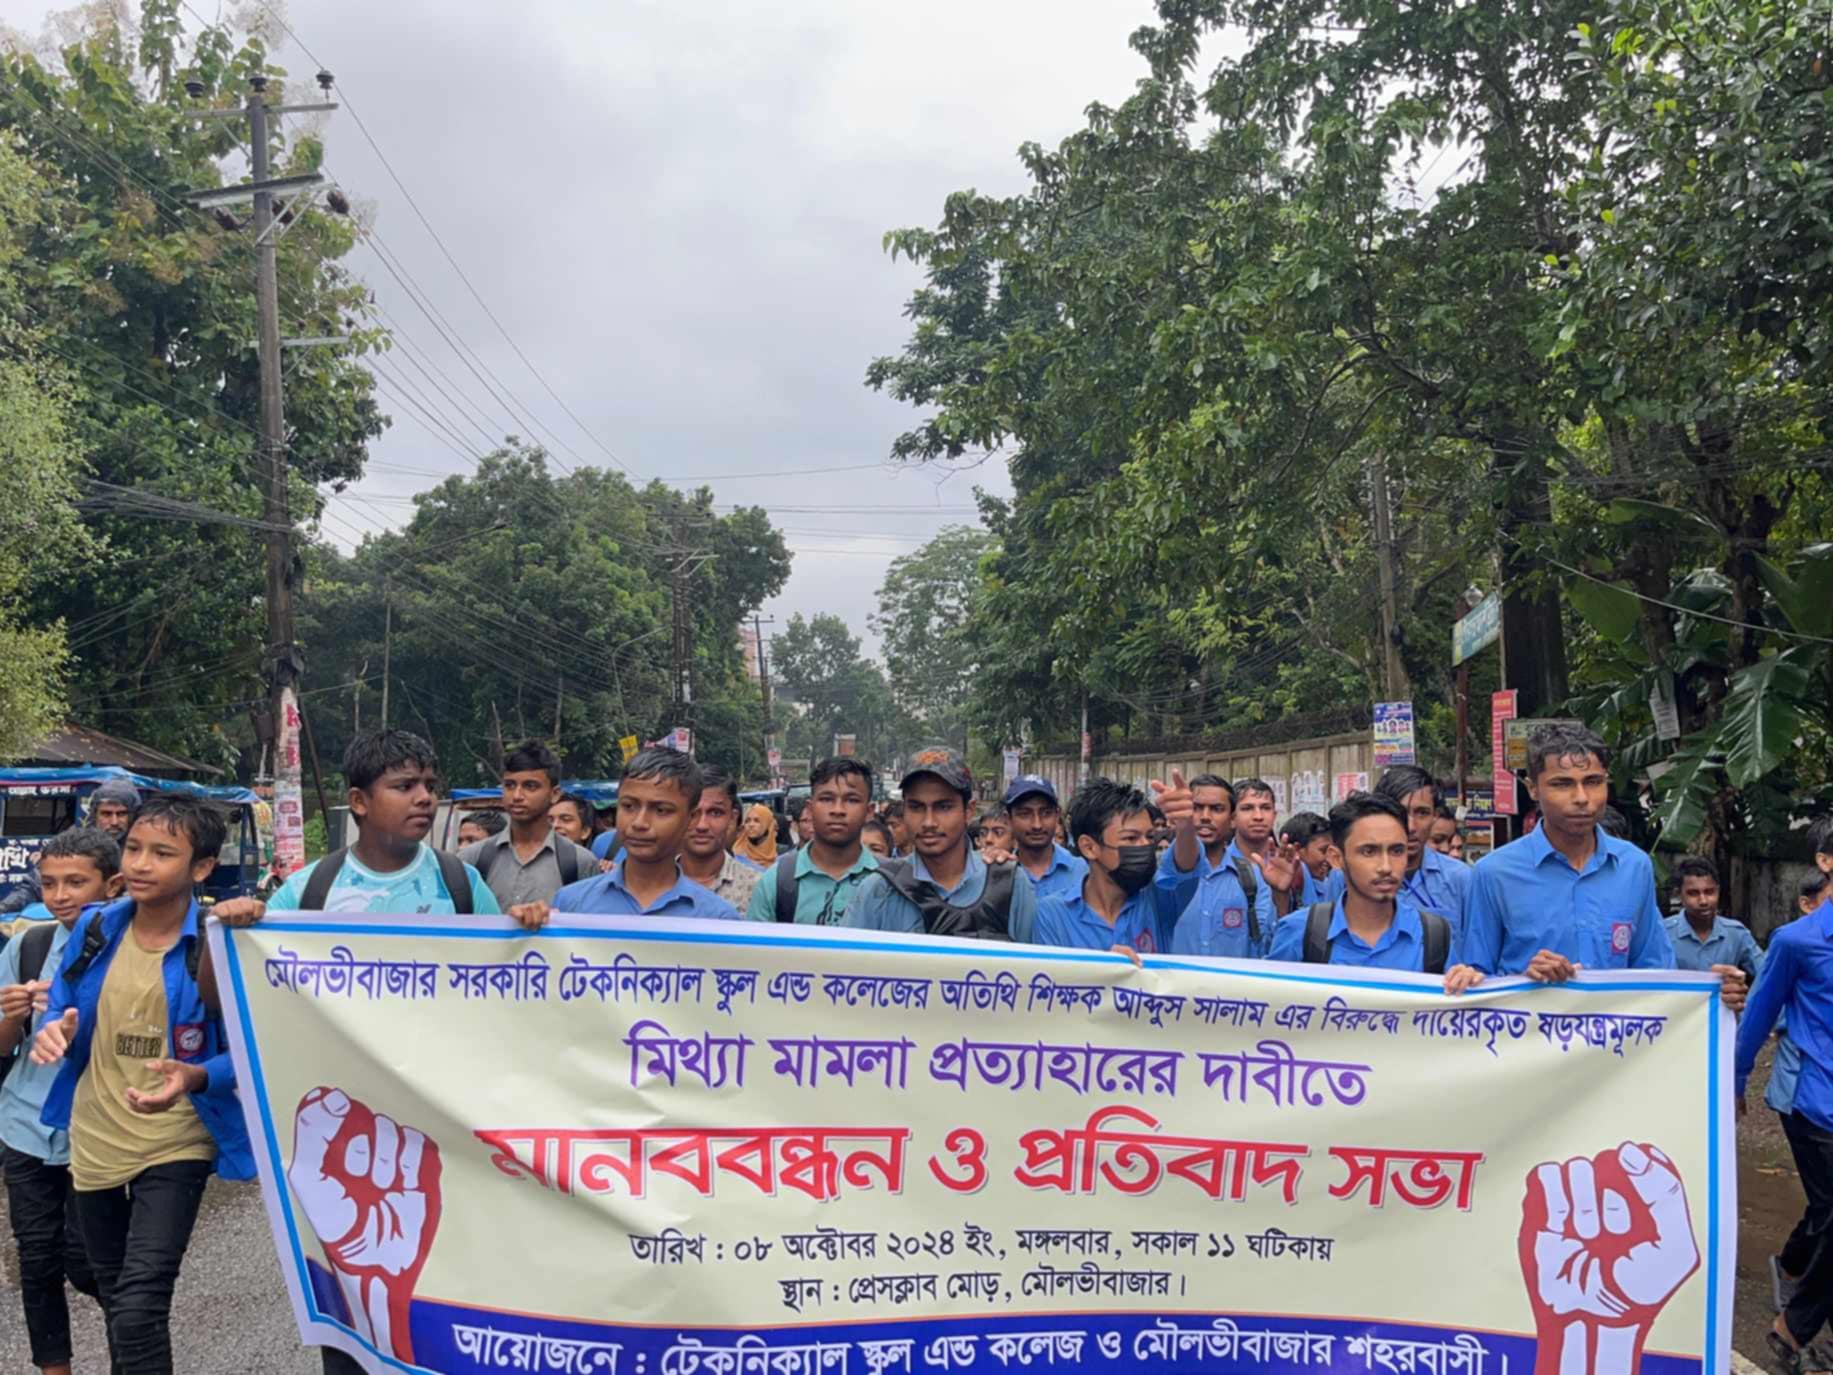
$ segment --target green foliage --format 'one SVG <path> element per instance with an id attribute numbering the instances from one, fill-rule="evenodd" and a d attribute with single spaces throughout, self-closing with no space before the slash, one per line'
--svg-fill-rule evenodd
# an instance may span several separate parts
<path id="1" fill-rule="evenodd" d="M 833 754 L 835 735 L 856 735 L 856 753 L 878 768 L 888 767 L 911 745 L 913 737 L 894 704 L 892 692 L 878 666 L 862 658 L 860 641 L 837 615 L 822 613 L 808 619 L 797 613 L 770 643 L 773 679 L 779 698 L 800 708 L 787 718 L 786 761 L 814 763 Z"/>
<path id="2" fill-rule="evenodd" d="M 977 669 L 974 641 L 970 632 L 980 580 L 980 562 L 991 545 L 985 531 L 961 526 L 946 527 L 916 552 L 892 561 L 878 594 L 878 611 L 871 624 L 881 637 L 891 691 L 900 708 L 931 738 L 960 741 Z"/>

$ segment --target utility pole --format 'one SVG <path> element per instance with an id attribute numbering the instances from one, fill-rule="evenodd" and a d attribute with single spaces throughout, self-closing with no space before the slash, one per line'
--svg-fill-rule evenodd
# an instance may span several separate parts
<path id="1" fill-rule="evenodd" d="M 757 649 L 759 675 L 765 714 L 766 765 L 769 769 L 768 752 L 776 748 L 776 742 L 767 659 L 767 652 L 762 630 L 763 624 L 774 624 L 774 617 L 766 618 L 754 614 L 753 619 L 755 641 Z M 774 768 L 769 775 L 774 778 Z"/>
<path id="2" fill-rule="evenodd" d="M 385 574 L 385 623 L 383 683 L 381 699 L 381 727 L 387 730 L 389 717 L 392 635 L 392 576 Z"/>
<path id="3" fill-rule="evenodd" d="M 277 246 L 287 226 L 276 221 L 275 194 L 303 197 L 294 202 L 301 211 L 326 181 L 320 173 L 276 179 L 270 174 L 269 115 L 335 110 L 335 103 L 268 106 L 265 99 L 267 77 L 251 77 L 250 93 L 243 109 L 202 111 L 203 119 L 247 120 L 252 182 L 184 195 L 185 201 L 201 209 L 253 199 L 251 228 L 255 236 L 260 473 L 265 531 L 268 629 L 265 659 L 275 740 L 274 773 L 275 867 L 283 876 L 304 865 L 304 852 L 300 714 L 297 693 L 304 663 L 295 636 L 291 578 L 293 561 L 284 412 L 282 349 L 277 281 Z M 206 87 L 195 78 L 186 82 L 187 95 L 201 100 Z M 330 72 L 320 71 L 316 80 L 327 96 L 334 82 Z"/>
<path id="4" fill-rule="evenodd" d="M 693 694 L 692 675 L 693 643 L 688 573 L 689 565 L 683 522 L 677 517 L 674 523 L 673 560 L 670 570 L 673 638 L 671 651 L 672 713 L 671 728 L 686 726 L 692 732 L 691 714 Z"/>
<path id="5" fill-rule="evenodd" d="M 1393 534 L 1385 455 L 1377 445 L 1368 460 L 1368 476 L 1371 489 L 1381 598 L 1381 622 L 1384 656 L 1384 687 L 1387 701 L 1410 701 L 1411 693 L 1400 651 L 1400 635 Z"/>

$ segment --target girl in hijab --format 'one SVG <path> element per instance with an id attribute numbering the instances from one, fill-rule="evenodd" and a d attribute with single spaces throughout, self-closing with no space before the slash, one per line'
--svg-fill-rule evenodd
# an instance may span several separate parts
<path id="1" fill-rule="evenodd" d="M 737 857 L 766 868 L 774 862 L 777 854 L 776 818 L 771 809 L 762 803 L 755 803 L 746 811 L 741 833 L 733 847 L 733 852 Z"/>

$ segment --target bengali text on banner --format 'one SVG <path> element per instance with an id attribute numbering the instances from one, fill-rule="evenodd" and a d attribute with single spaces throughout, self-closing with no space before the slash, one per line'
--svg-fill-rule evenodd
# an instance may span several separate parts
<path id="1" fill-rule="evenodd" d="M 372 1370 L 607 1372 L 611 1375 L 914 1375 L 931 1372 L 1347 1371 L 1413 1375 L 1725 1375 L 1735 1239 L 1729 1075 L 1731 1021 L 1709 976 L 1590 975 L 1562 988 L 1502 980 L 1455 1001 L 1423 977 L 1148 956 L 1143 969 L 1110 954 L 744 924 L 589 917 L 530 936 L 497 919 L 274 913 L 254 928 L 210 932 L 276 1245 L 305 1340 L 343 1347 Z"/>

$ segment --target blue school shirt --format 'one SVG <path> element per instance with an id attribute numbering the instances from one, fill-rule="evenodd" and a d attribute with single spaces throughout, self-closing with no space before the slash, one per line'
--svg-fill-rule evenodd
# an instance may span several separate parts
<path id="1" fill-rule="evenodd" d="M 617 839 L 617 831 L 613 829 L 599 833 L 592 840 L 590 848 L 595 857 L 602 861 L 609 858 L 611 850 Z"/>
<path id="2" fill-rule="evenodd" d="M 1541 949 L 1551 950 L 1589 970 L 1674 969 L 1674 953 L 1657 904 L 1652 863 L 1643 851 L 1596 828 L 1596 848 L 1581 872 L 1576 872 L 1539 829 L 1494 851 L 1473 867 L 1460 947 L 1463 961 L 1487 974 L 1521 974 Z"/>
<path id="3" fill-rule="evenodd" d="M 1121 944 L 1142 953 L 1157 953 L 1168 949 L 1178 914 L 1176 892 L 1158 887 L 1154 882 L 1130 896 L 1111 926 L 1088 902 L 1080 886 L 1072 895 L 1047 897 L 1039 900 L 1034 943 L 1043 946 L 1106 950 Z"/>
<path id="4" fill-rule="evenodd" d="M 1408 901 L 1397 899 L 1394 921 L 1372 947 L 1349 929 L 1341 897 L 1335 903 L 1327 935 L 1331 964 L 1416 973 L 1424 972 L 1424 928 L 1417 908 Z M 1279 919 L 1268 959 L 1302 964 L 1304 960 L 1304 939 L 1310 913 L 1302 910 Z M 1447 954 L 1446 969 L 1456 964 L 1456 935 L 1454 929 L 1451 949 Z"/>
<path id="5" fill-rule="evenodd" d="M 847 906 L 842 923 L 846 927 L 904 933 L 921 933 L 924 929 L 922 915 L 916 905 L 898 893 L 880 873 L 869 876 Z M 1028 874 L 1019 866 L 1014 876 L 1013 891 L 1008 916 L 1008 933 L 1014 943 L 1029 944 L 1034 940 L 1038 900 Z M 978 901 L 985 889 L 988 870 L 983 859 L 970 848 L 961 880 L 950 890 L 935 884 L 944 901 L 953 907 L 969 907 Z M 913 854 L 909 859 L 915 880 L 935 883 L 919 856 Z"/>
<path id="6" fill-rule="evenodd" d="M 733 906 L 704 887 L 677 872 L 676 883 L 645 907 L 624 884 L 625 861 L 621 856 L 612 869 L 561 888 L 550 905 L 553 912 L 617 915 L 650 915 L 735 920 L 743 919 Z"/>
<path id="7" fill-rule="evenodd" d="M 1753 988 L 1762 971 L 1764 956 L 1753 935 L 1741 921 L 1716 915 L 1709 936 L 1702 942 L 1683 913 L 1665 917 L 1664 925 L 1674 950 L 1676 969 L 1703 972 L 1715 964 L 1735 966 L 1743 971 Z"/>
<path id="8" fill-rule="evenodd" d="M 1079 896 L 1088 868 L 1086 861 L 1060 844 L 1053 844 L 1052 862 L 1042 877 L 1028 874 L 1040 905 L 1045 898 Z"/>
<path id="9" fill-rule="evenodd" d="M 423 842 L 414 862 L 398 870 L 382 873 L 367 868 L 352 852 L 347 854 L 327 893 L 321 910 L 329 912 L 383 914 L 455 914 L 456 908 L 434 851 Z M 292 874 L 265 904 L 271 910 L 298 910 L 311 874 L 323 860 L 317 860 Z M 501 911 L 497 898 L 474 867 L 468 864 L 463 866 L 471 884 L 473 913 L 496 914 Z"/>
<path id="10" fill-rule="evenodd" d="M 1170 850 L 1161 864 L 1157 883 L 1171 886 L 1180 897 L 1188 895 L 1175 924 L 1170 948 L 1174 954 L 1243 959 L 1265 958 L 1272 941 L 1277 920 L 1270 886 L 1258 872 L 1252 925 L 1248 919 L 1248 900 L 1238 876 L 1248 862 L 1231 840 L 1220 862 L 1212 865 L 1201 850 L 1197 869 L 1186 874 L 1177 870 Z M 1259 940 L 1254 940 L 1253 924 L 1257 924 Z"/>
<path id="11" fill-rule="evenodd" d="M 1403 879 L 1398 897 L 1420 910 L 1432 912 L 1444 917 L 1450 923 L 1454 938 L 1462 934 L 1473 872 L 1471 867 L 1438 852 L 1428 845 L 1423 851 L 1419 867 Z M 1347 890 L 1346 878 L 1339 868 L 1325 882 L 1325 901 L 1340 902 Z"/>
<path id="12" fill-rule="evenodd" d="M 1833 899 L 1829 899 L 1812 913 L 1779 929 L 1771 938 L 1764 973 L 1749 998 L 1739 1023 L 1735 1054 L 1736 1092 L 1742 1096 L 1757 1055 L 1780 1017 L 1786 1010 L 1789 1038 L 1800 1051 L 1801 1064 L 1792 1107 L 1824 1131 L 1833 1131 Z"/>
<path id="13" fill-rule="evenodd" d="M 16 1058 L 0 1089 L 0 1143 L 52 1165 L 67 1165 L 69 1160 L 68 1131 L 46 1126 L 39 1119 L 50 1088 L 60 1072 L 61 1064 L 41 1066 L 30 1061 L 29 1052 L 33 1040 L 44 1021 L 44 1013 L 33 1016 L 16 1050 Z M 21 942 L 17 936 L 0 953 L 0 986 L 20 983 Z M 54 931 L 39 978 L 55 978 L 70 932 L 60 924 Z"/>

